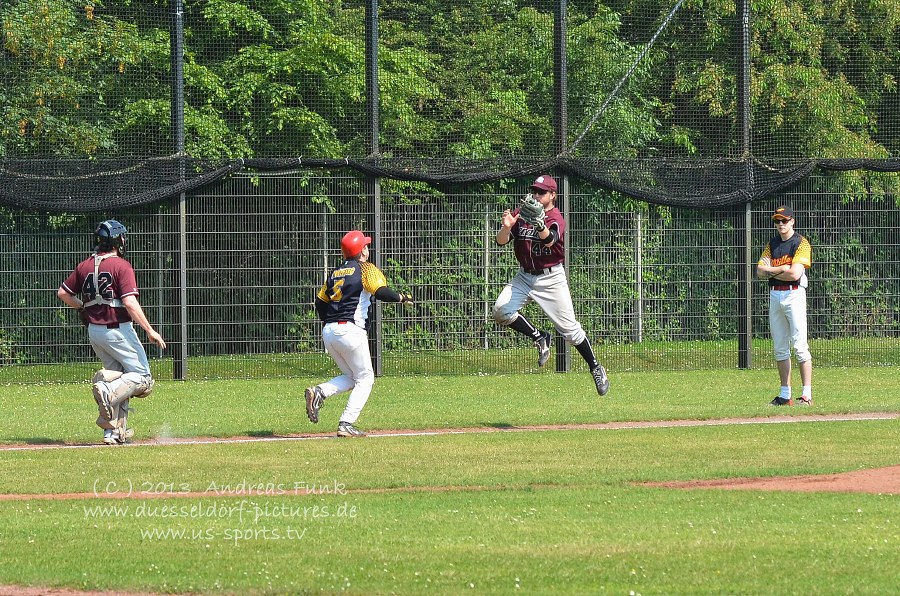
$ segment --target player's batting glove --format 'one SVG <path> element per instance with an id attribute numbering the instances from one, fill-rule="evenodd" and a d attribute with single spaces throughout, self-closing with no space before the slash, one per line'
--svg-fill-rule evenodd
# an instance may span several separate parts
<path id="1" fill-rule="evenodd" d="M 536 231 L 540 232 L 546 228 L 544 221 L 545 215 L 544 207 L 529 193 L 523 198 L 520 210 L 520 216 L 528 223 L 534 227 Z"/>

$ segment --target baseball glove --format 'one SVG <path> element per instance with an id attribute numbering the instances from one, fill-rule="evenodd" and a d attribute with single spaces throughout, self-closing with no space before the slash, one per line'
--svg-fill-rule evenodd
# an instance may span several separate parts
<path id="1" fill-rule="evenodd" d="M 520 210 L 520 217 L 535 228 L 539 232 L 545 229 L 544 219 L 545 215 L 544 207 L 529 193 L 523 198 Z"/>

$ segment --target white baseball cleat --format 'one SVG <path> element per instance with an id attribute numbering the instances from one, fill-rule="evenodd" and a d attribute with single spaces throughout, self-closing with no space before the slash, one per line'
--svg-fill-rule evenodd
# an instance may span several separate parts
<path id="1" fill-rule="evenodd" d="M 551 333 L 540 331 L 541 337 L 534 342 L 538 350 L 539 354 L 538 363 L 539 367 L 543 367 L 549 359 L 551 354 L 550 346 L 552 338 Z"/>
<path id="2" fill-rule="evenodd" d="M 108 429 L 104 430 L 103 439 L 103 443 L 110 445 L 126 444 L 133 435 L 135 431 L 131 428 L 122 428 L 118 429 Z"/>
<path id="3" fill-rule="evenodd" d="M 597 390 L 600 396 L 604 396 L 609 390 L 609 380 L 605 368 L 599 364 L 590 371 Z"/>
<path id="4" fill-rule="evenodd" d="M 339 424 L 337 432 L 337 437 L 365 437 L 366 433 L 358 429 L 350 423 L 341 421 Z"/>

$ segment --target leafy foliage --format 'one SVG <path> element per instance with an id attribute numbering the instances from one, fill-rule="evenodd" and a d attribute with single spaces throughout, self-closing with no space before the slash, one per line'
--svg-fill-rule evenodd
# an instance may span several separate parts
<path id="1" fill-rule="evenodd" d="M 372 147 L 366 101 L 365 6 L 359 1 L 267 0 L 188 0 L 185 5 L 185 118 L 187 153 L 199 157 L 340 157 L 369 154 Z M 384 0 L 379 12 L 380 150 L 385 155 L 474 158 L 554 154 L 553 3 L 444 0 L 416 3 Z M 81 3 L 74 0 L 11 0 L 0 6 L 4 71 L 0 128 L 0 155 L 63 156 L 170 155 L 174 150 L 169 104 L 171 75 L 168 2 Z M 625 0 L 611 3 L 573 2 L 568 5 L 568 93 L 571 136 L 584 131 L 583 155 L 605 157 L 687 156 L 724 158 L 737 152 L 735 5 L 727 0 L 685 2 L 642 61 L 634 62 L 672 8 L 643 0 Z M 895 0 L 757 0 L 752 7 L 752 89 L 754 152 L 761 157 L 896 157 L 900 138 L 897 124 L 900 17 Z M 608 99 L 602 118 L 587 126 Z M 633 62 L 637 68 L 626 81 L 622 79 Z"/>

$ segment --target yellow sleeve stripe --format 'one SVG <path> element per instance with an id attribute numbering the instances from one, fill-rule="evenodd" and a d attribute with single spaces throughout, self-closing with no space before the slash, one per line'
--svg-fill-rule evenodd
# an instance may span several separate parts
<path id="1" fill-rule="evenodd" d="M 793 263 L 798 263 L 803 264 L 805 268 L 810 268 L 812 263 L 811 254 L 811 245 L 805 237 L 801 241 L 793 258 Z"/>
<path id="2" fill-rule="evenodd" d="M 373 294 L 382 287 L 387 286 L 387 281 L 382 271 L 377 268 L 374 264 L 367 262 L 361 266 L 363 288 L 371 294 Z"/>

